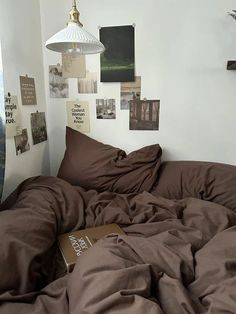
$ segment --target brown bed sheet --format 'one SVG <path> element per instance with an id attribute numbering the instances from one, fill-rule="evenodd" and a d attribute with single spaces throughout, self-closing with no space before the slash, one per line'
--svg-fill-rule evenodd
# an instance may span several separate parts
<path id="1" fill-rule="evenodd" d="M 171 200 L 145 192 L 138 194 L 119 194 L 108 192 L 99 193 L 94 190 L 87 191 L 78 187 L 74 187 L 60 179 L 52 177 L 39 177 L 26 180 L 3 206 L 0 215 L 0 314 L 55 314 L 96 314 L 114 314 L 118 313 L 133 314 L 156 313 L 177 314 L 194 313 L 199 314 L 236 313 L 236 252 L 235 248 L 236 226 L 236 215 L 232 210 L 215 203 L 193 198 L 187 198 L 180 200 Z M 56 256 L 57 252 L 55 242 L 58 234 L 81 228 L 96 226 L 109 223 L 118 223 L 124 228 L 126 235 L 113 235 L 101 240 L 79 258 L 72 274 L 56 279 L 59 269 Z"/>

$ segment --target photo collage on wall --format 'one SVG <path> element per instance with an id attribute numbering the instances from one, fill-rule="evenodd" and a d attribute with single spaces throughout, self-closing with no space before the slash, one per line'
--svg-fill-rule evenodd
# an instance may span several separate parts
<path id="1" fill-rule="evenodd" d="M 19 104 L 19 97 L 8 92 L 5 96 L 5 114 L 6 136 L 8 138 L 14 138 L 15 148 L 15 152 L 17 156 L 22 154 L 30 150 L 30 141 L 28 131 L 22 124 L 21 114 L 21 110 Z M 47 134 L 45 112 L 38 112 L 30 114 L 30 120 L 31 130 L 33 145 L 40 143 L 47 140 Z M 35 83 L 34 78 L 26 76 L 19 76 L 19 82 L 21 94 L 20 100 L 22 106 L 37 106 L 37 101 Z"/>
<path id="2" fill-rule="evenodd" d="M 77 91 L 79 99 L 73 100 L 68 99 L 66 103 L 67 111 L 67 126 L 85 133 L 90 132 L 90 118 L 89 103 L 85 95 L 96 95 L 93 107 L 93 112 L 98 120 L 111 120 L 117 119 L 117 110 L 116 106 L 119 102 L 119 109 L 129 111 L 129 130 L 159 130 L 159 122 L 160 100 L 149 100 L 141 97 L 141 84 L 142 80 L 141 76 L 135 74 L 135 25 L 118 26 L 99 27 L 100 40 L 105 47 L 105 51 L 100 55 L 100 81 L 98 83 L 98 73 L 86 70 L 86 57 L 72 53 L 62 54 L 62 65 L 58 64 L 49 66 L 49 93 L 51 98 L 69 98 L 69 88 L 68 79 L 77 78 Z M 100 82 L 108 86 L 111 83 L 119 83 L 120 89 L 120 100 L 118 101 L 113 97 L 105 97 L 100 95 L 99 90 Z"/>

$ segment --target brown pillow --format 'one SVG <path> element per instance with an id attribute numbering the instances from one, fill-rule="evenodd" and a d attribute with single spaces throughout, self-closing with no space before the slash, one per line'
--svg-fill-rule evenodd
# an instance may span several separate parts
<path id="1" fill-rule="evenodd" d="M 160 158 L 162 153 L 161 148 L 158 144 L 144 147 L 127 155 L 123 150 L 97 141 L 79 132 L 67 127 L 66 130 L 66 151 L 57 176 L 72 184 L 81 186 L 87 189 L 95 189 L 99 191 L 103 191 L 107 190 L 122 193 L 140 192 L 145 190 L 150 191 L 157 178 L 157 172 L 161 162 Z"/>
<path id="2" fill-rule="evenodd" d="M 236 213 L 236 166 L 225 164 L 209 162 L 191 161 L 171 161 L 162 163 L 159 170 L 159 177 L 156 185 L 153 189 L 152 194 L 159 195 L 171 199 L 181 199 L 187 197 L 193 197 L 215 202 L 234 210 Z"/>

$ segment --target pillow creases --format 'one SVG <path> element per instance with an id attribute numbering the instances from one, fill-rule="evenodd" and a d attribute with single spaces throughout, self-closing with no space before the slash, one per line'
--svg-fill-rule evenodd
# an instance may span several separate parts
<path id="1" fill-rule="evenodd" d="M 80 186 L 86 189 L 95 189 L 99 191 L 105 191 L 107 190 L 119 193 L 129 193 L 145 191 L 150 191 L 156 181 L 159 167 L 161 163 L 161 156 L 162 152 L 161 147 L 157 144 L 146 146 L 127 155 L 125 151 L 110 145 L 104 144 L 68 127 L 66 129 L 66 151 L 58 172 L 58 176 L 72 184 Z"/>
<path id="2" fill-rule="evenodd" d="M 171 199 L 180 199 L 188 197 L 193 197 L 217 203 L 235 211 L 236 213 L 236 166 L 227 164 L 203 161 L 167 161 L 162 163 L 159 169 L 157 181 L 153 188 L 152 194 L 162 196 Z"/>

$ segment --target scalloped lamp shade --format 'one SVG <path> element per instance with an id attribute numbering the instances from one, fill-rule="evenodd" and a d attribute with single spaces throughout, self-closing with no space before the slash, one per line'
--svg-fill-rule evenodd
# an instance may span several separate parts
<path id="1" fill-rule="evenodd" d="M 49 39 L 48 39 L 46 43 L 46 47 L 51 50 L 61 53 L 66 53 L 75 52 L 79 54 L 94 54 L 103 52 L 105 49 L 104 45 L 99 41 L 92 35 L 76 23 L 72 22 L 69 22 L 67 27 L 63 29 L 54 35 Z"/>

